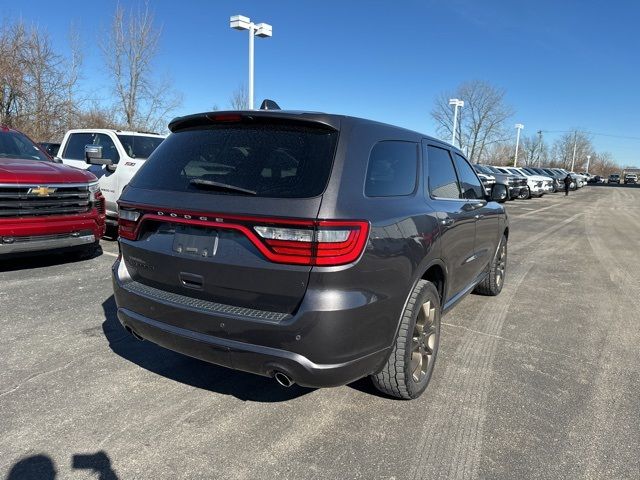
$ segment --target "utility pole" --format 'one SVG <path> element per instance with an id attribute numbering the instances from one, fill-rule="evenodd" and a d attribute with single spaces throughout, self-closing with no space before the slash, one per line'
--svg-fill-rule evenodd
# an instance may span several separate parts
<path id="1" fill-rule="evenodd" d="M 542 130 L 537 131 L 539 139 L 538 145 L 537 160 L 537 167 L 540 168 L 541 166 L 541 161 L 542 141 L 542 134 L 543 134 Z"/>
<path id="2" fill-rule="evenodd" d="M 571 169 L 570 171 L 573 172 L 574 170 L 575 165 L 575 161 L 577 145 L 577 131 L 575 131 L 574 134 L 574 141 L 573 154 L 572 158 Z"/>
<path id="3" fill-rule="evenodd" d="M 591 155 L 587 155 L 587 164 L 586 173 L 589 173 L 590 161 Z"/>

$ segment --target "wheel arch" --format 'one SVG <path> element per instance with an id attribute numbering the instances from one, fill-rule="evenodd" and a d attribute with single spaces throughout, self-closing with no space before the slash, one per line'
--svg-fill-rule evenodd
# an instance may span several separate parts
<path id="1" fill-rule="evenodd" d="M 430 281 L 435 287 L 439 294 L 440 298 L 441 305 L 444 305 L 445 299 L 446 285 L 447 277 L 445 268 L 443 264 L 437 262 L 430 265 L 424 272 L 419 279 Z"/>

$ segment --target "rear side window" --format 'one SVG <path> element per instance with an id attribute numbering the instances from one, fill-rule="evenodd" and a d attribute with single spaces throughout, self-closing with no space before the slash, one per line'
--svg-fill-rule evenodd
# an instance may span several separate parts
<path id="1" fill-rule="evenodd" d="M 449 151 L 444 149 L 432 146 L 428 146 L 428 177 L 429 189 L 431 196 L 441 198 L 460 199 L 460 192 L 456 174 Z"/>
<path id="2" fill-rule="evenodd" d="M 250 125 L 235 124 L 196 127 L 175 132 L 162 142 L 130 183 L 133 187 L 160 190 L 207 193 L 213 195 L 253 195 L 263 197 L 288 198 L 306 198 L 320 195 L 326 187 L 331 170 L 338 133 L 332 130 L 283 124 Z"/>
<path id="3" fill-rule="evenodd" d="M 404 196 L 412 194 L 416 187 L 418 163 L 418 147 L 416 143 L 400 141 L 382 141 L 373 146 L 369 159 L 365 188 L 365 195 L 372 197 Z"/>
<path id="4" fill-rule="evenodd" d="M 485 199 L 485 194 L 484 189 L 480 181 L 467 161 L 461 156 L 457 154 L 454 154 L 454 160 L 462 192 L 462 198 L 467 199 Z"/>
<path id="5" fill-rule="evenodd" d="M 143 159 L 147 159 L 151 154 L 160 144 L 164 138 L 139 135 L 126 135 L 118 134 L 117 136 L 129 157 L 134 159 L 138 158 Z"/>

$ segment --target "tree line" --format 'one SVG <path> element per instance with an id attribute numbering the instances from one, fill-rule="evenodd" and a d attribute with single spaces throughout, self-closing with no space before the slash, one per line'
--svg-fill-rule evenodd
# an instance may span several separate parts
<path id="1" fill-rule="evenodd" d="M 155 24 L 153 14 L 146 3 L 127 11 L 119 5 L 115 8 L 110 27 L 96 36 L 110 94 L 109 98 L 98 98 L 82 90 L 84 54 L 80 37 L 77 31 L 71 26 L 68 40 L 69 52 L 65 55 L 55 50 L 50 33 L 42 27 L 28 24 L 22 19 L 14 21 L 6 20 L 0 25 L 0 124 L 19 129 L 38 141 L 60 141 L 65 131 L 72 128 L 111 128 L 146 131 L 164 131 L 173 112 L 180 106 L 182 98 L 168 79 L 160 79 L 154 66 L 162 29 Z"/>
<path id="2" fill-rule="evenodd" d="M 465 101 L 464 107 L 459 109 L 456 136 L 458 145 L 467 155 L 471 162 L 497 165 L 514 165 L 516 145 L 515 131 L 512 122 L 515 111 L 505 100 L 505 90 L 484 81 L 475 80 L 462 83 L 453 91 L 444 92 L 436 98 L 431 115 L 436 124 L 437 135 L 447 141 L 451 141 L 454 111 L 448 100 L 454 97 Z M 589 167 L 590 173 L 604 176 L 621 171 L 623 167 L 616 163 L 610 152 L 596 150 L 590 134 L 580 129 L 564 132 L 552 142 L 548 142 L 544 131 L 521 136 L 518 148 L 518 166 L 538 166 L 571 169 L 575 154 L 574 172 L 586 171 L 588 161 L 586 156 L 590 156 Z"/>

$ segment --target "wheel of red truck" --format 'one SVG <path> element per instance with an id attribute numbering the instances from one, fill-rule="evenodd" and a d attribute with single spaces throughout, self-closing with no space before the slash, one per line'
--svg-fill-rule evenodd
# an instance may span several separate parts
<path id="1" fill-rule="evenodd" d="M 373 382 L 377 389 L 389 395 L 403 399 L 413 399 L 418 397 L 424 392 L 431 378 L 439 347 L 441 307 L 438 291 L 432 283 L 421 279 L 413 290 L 408 301 L 403 314 L 395 343 L 388 359 L 381 371 L 372 376 Z"/>

